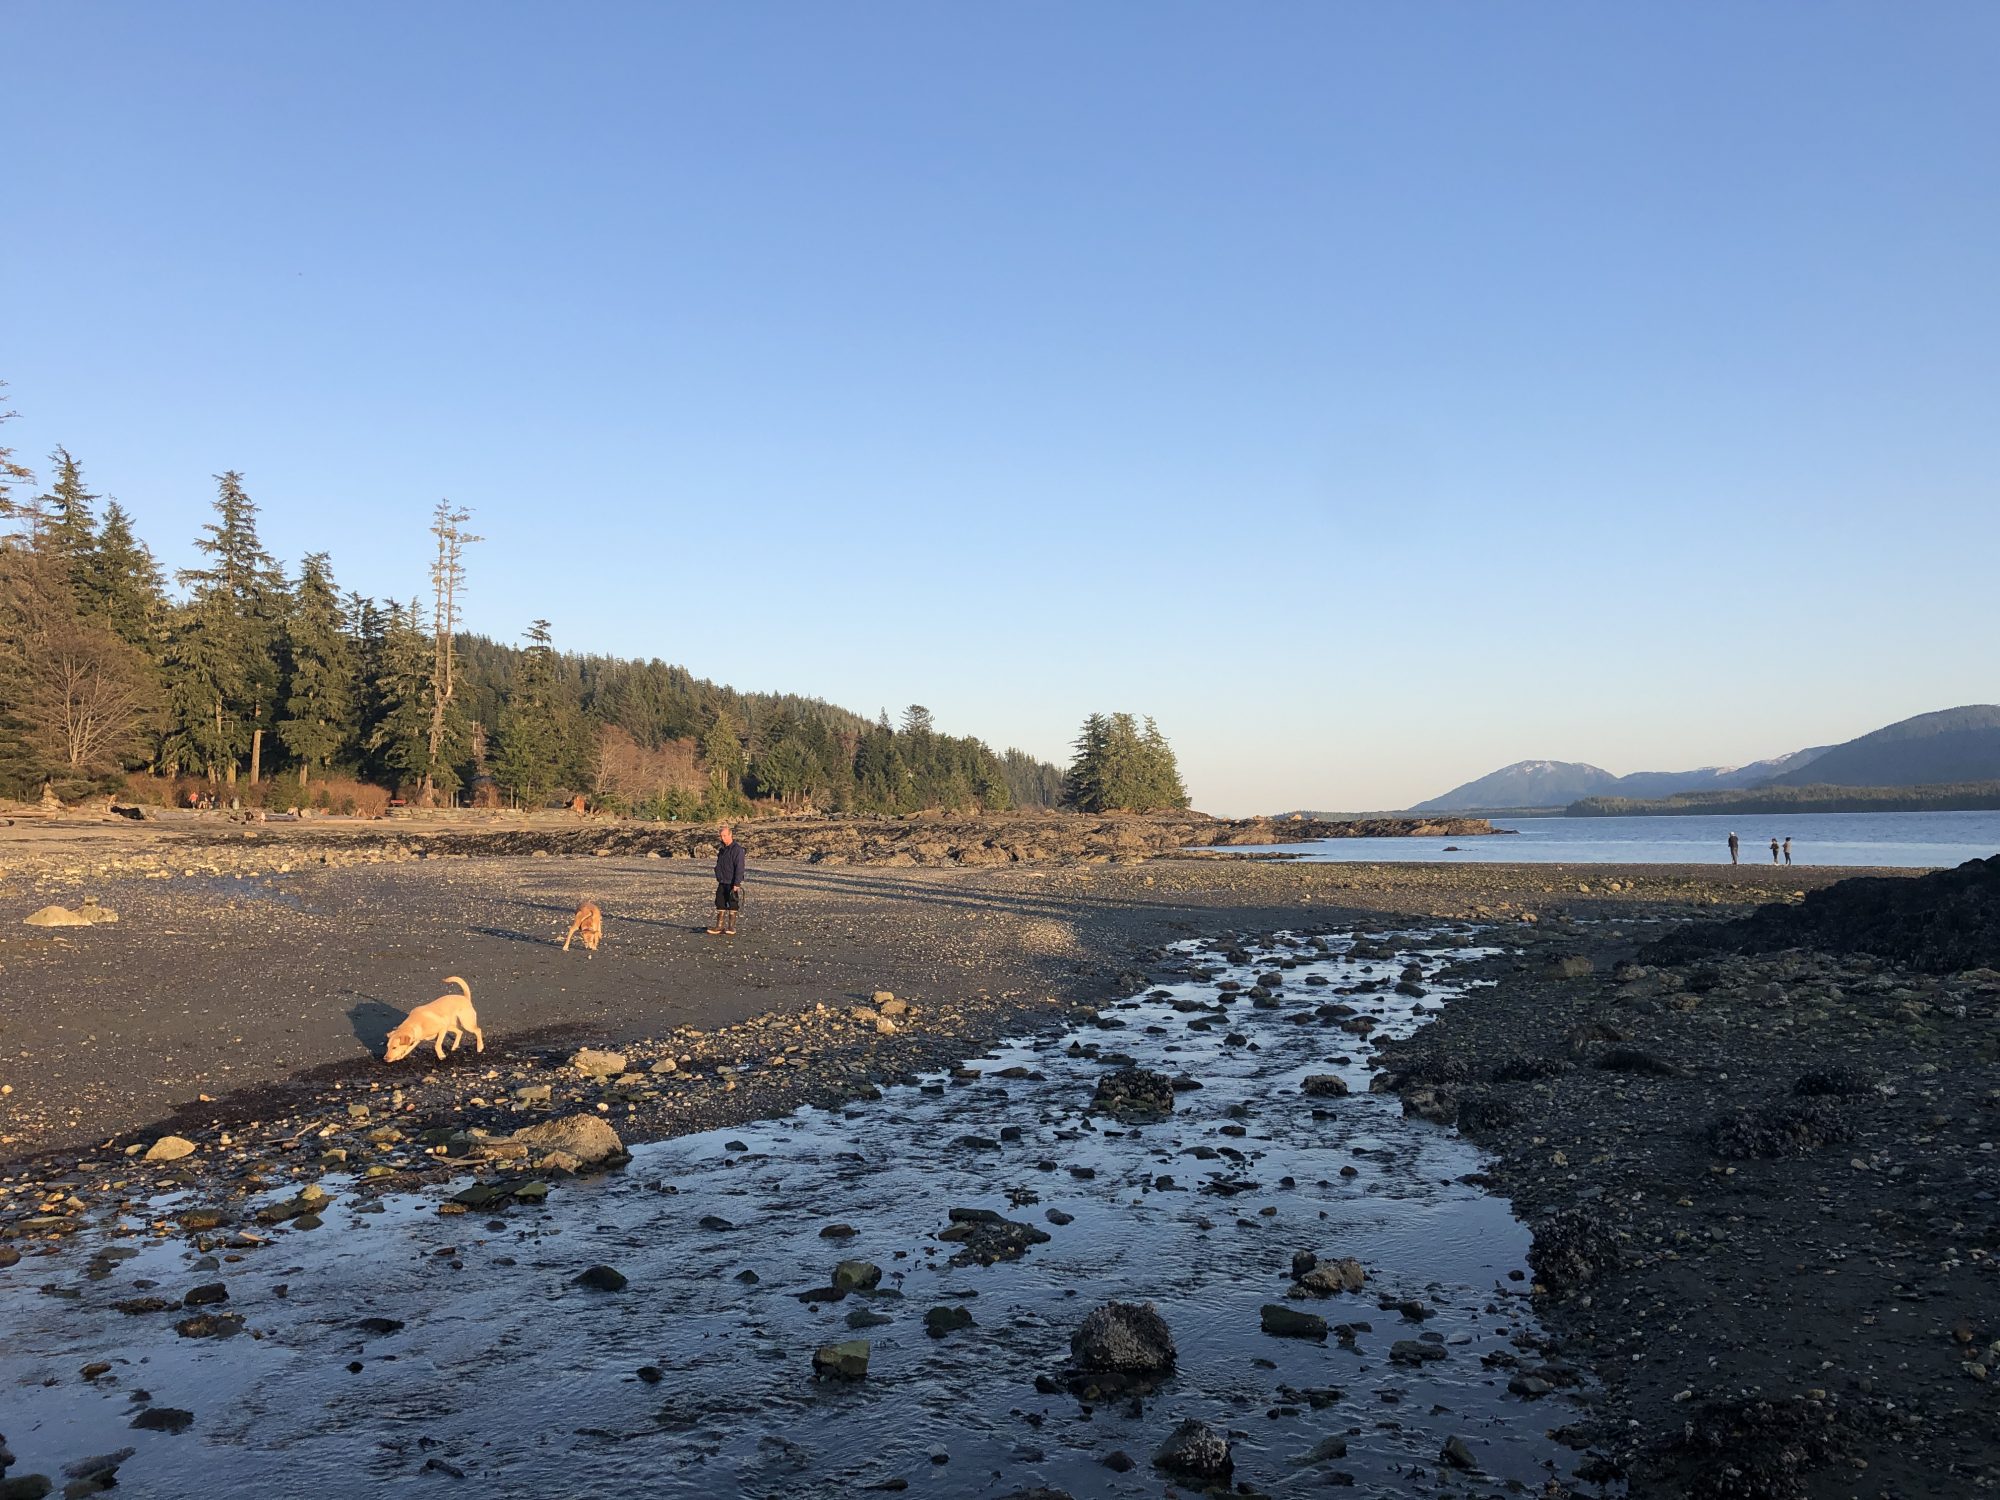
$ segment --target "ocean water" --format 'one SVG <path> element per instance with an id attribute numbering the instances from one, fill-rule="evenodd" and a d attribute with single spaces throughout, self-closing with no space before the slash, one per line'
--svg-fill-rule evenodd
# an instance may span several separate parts
<path id="1" fill-rule="evenodd" d="M 1947 867 L 2000 853 L 2000 811 L 1965 812 L 1748 814 L 1587 818 L 1561 817 L 1494 818 L 1495 827 L 1518 830 L 1512 835 L 1468 838 L 1358 838 L 1246 847 L 1236 852 L 1271 852 L 1335 862 L 1491 862 L 1649 864 L 1726 864 L 1728 832 L 1740 834 L 1744 864 L 1771 863 L 1769 840 L 1791 838 L 1796 864 L 1827 866 Z"/>

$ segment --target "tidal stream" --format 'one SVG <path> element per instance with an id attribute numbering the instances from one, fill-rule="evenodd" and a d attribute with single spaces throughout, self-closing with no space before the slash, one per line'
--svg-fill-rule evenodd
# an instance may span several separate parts
<path id="1" fill-rule="evenodd" d="M 1371 1053 L 1464 990 L 1450 976 L 1473 934 L 1438 930 L 1355 942 L 1350 936 L 1184 944 L 1184 979 L 1103 1011 L 1098 1025 L 1017 1043 L 857 1106 L 638 1147 L 624 1170 L 560 1185 L 543 1204 L 441 1216 L 436 1193 L 365 1197 L 338 1176 L 318 1230 L 278 1229 L 263 1248 L 202 1252 L 135 1216 L 0 1273 L 0 1427 L 23 1475 L 125 1450 L 117 1482 L 126 1493 L 239 1497 L 291 1494 L 822 1496 L 895 1489 L 928 1496 L 1003 1496 L 1041 1484 L 1081 1497 L 1161 1495 L 1152 1452 L 1180 1420 L 1196 1417 L 1233 1435 L 1234 1481 L 1263 1493 L 1534 1494 L 1583 1459 L 1548 1433 L 1586 1415 L 1570 1373 L 1545 1358 L 1522 1271 L 1529 1238 L 1504 1201 L 1480 1190 L 1475 1148 L 1368 1091 Z M 1157 1303 L 1178 1344 L 1178 1372 L 1150 1396 L 1088 1403 L 1053 1383 L 1084 1314 L 1111 1299 Z M 1124 1064 L 1183 1079 L 1168 1120 L 1131 1126 L 1089 1112 L 1097 1079 Z M 246 1327 L 231 1338 L 178 1337 L 179 1310 L 122 1315 L 112 1302 L 221 1282 Z M 991 1210 L 1048 1236 L 1014 1261 L 954 1265 L 962 1245 L 938 1239 L 954 1207 Z M 1368 1278 L 1361 1292 L 1287 1302 L 1295 1251 L 1359 1259 Z M 813 1350 L 852 1338 L 870 1341 L 865 1380 L 815 1380 Z M 1324 1316 L 1333 1337 L 1274 1337 L 1259 1330 L 1269 1302 Z M 880 1287 L 833 1300 L 800 1300 L 857 1258 L 881 1267 Z M 132 1429 L 150 1408 L 191 1412 L 185 1431 Z M 622 1291 L 590 1291 L 572 1279 L 599 1264 L 628 1278 Z M 926 1311 L 964 1308 L 972 1324 L 933 1338 Z M 1305 1096 L 1303 1080 L 1332 1074 L 1346 1096 Z M 152 1205 L 161 1216 L 200 1201 L 185 1194 Z M 1440 1459 L 1452 1438 L 1474 1469 Z"/>

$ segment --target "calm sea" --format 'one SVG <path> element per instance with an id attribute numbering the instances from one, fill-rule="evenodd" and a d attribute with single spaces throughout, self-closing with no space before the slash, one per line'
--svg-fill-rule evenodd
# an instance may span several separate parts
<path id="1" fill-rule="evenodd" d="M 1495 826 L 1519 830 L 1514 835 L 1470 838 L 1356 838 L 1261 846 L 1238 852 L 1282 852 L 1316 860 L 1344 862 L 1473 862 L 1726 864 L 1726 838 L 1732 829 L 1741 836 L 1743 863 L 1770 863 L 1770 839 L 1792 839 L 1794 863 L 1802 865 L 1940 867 L 2000 853 L 2000 811 L 1950 812 L 1576 818 L 1560 817 L 1494 818 Z"/>

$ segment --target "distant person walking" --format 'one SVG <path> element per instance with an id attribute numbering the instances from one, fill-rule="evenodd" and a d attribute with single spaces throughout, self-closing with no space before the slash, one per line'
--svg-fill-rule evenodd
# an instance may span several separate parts
<path id="1" fill-rule="evenodd" d="M 717 832 L 720 840 L 715 867 L 716 890 L 715 897 L 716 921 L 707 931 L 711 934 L 735 935 L 737 915 L 741 907 L 741 889 L 745 873 L 745 854 L 742 846 L 735 842 L 732 827 L 723 823 Z"/>
<path id="2" fill-rule="evenodd" d="M 1783 862 L 1785 866 L 1793 865 L 1792 841 L 1790 837 L 1786 837 L 1783 841 Z"/>
<path id="3" fill-rule="evenodd" d="M 1770 846 L 1771 854 L 1774 865 L 1780 864 L 1780 841 L 1774 836 L 1770 842 Z"/>
<path id="4" fill-rule="evenodd" d="M 1739 836 L 1733 831 L 1728 834 L 1727 843 L 1731 865 L 1739 865 L 1740 845 Z"/>

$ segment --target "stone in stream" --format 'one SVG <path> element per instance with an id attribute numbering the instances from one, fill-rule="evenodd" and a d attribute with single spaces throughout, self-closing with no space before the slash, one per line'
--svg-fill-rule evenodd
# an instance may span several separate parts
<path id="1" fill-rule="evenodd" d="M 1136 1067 L 1125 1067 L 1099 1076 L 1089 1111 L 1127 1123 L 1153 1123 L 1168 1118 L 1174 1110 L 1174 1080 L 1168 1076 Z"/>
<path id="2" fill-rule="evenodd" d="M 879 1285 L 882 1275 L 880 1268 L 874 1264 L 864 1260 L 844 1260 L 837 1264 L 832 1273 L 831 1286 L 842 1293 L 873 1289 Z"/>
<path id="3" fill-rule="evenodd" d="M 1185 1420 L 1162 1442 L 1152 1458 L 1156 1466 L 1181 1477 L 1214 1483 L 1227 1480 L 1233 1470 L 1230 1442 L 1224 1434 L 1198 1419 Z"/>
<path id="4" fill-rule="evenodd" d="M 949 1210 L 950 1225 L 937 1236 L 939 1240 L 962 1246 L 949 1262 L 954 1266 L 987 1265 L 1019 1259 L 1034 1244 L 1049 1242 L 1050 1236 L 1035 1226 L 1006 1219 L 993 1210 L 954 1207 Z"/>
<path id="5" fill-rule="evenodd" d="M 572 1279 L 571 1284 L 585 1289 L 603 1292 L 615 1292 L 623 1290 L 628 1284 L 628 1279 L 616 1269 L 605 1265 L 595 1265 L 582 1272 Z"/>
<path id="6" fill-rule="evenodd" d="M 183 1432 L 194 1424 L 194 1413 L 184 1409 L 162 1406 L 149 1406 L 135 1416 L 129 1426 L 135 1429 L 178 1433 Z"/>
<path id="7" fill-rule="evenodd" d="M 1348 1451 L 1348 1440 L 1343 1436 L 1336 1435 L 1321 1439 L 1311 1450 L 1292 1459 L 1293 1466 L 1305 1467 L 1333 1461 L 1345 1457 Z"/>
<path id="8" fill-rule="evenodd" d="M 1439 1456 L 1441 1461 L 1452 1468 L 1469 1471 L 1478 1468 L 1477 1462 L 1468 1445 L 1458 1435 L 1452 1435 L 1447 1439 L 1440 1452 Z"/>
<path id="9" fill-rule="evenodd" d="M 199 1285 L 189 1290 L 182 1299 L 182 1307 L 189 1308 L 218 1304 L 228 1300 L 228 1291 L 225 1283 L 217 1282 Z"/>
<path id="10" fill-rule="evenodd" d="M 0 1500 L 40 1500 L 51 1493 L 53 1485 L 46 1475 L 30 1474 L 9 1479 L 0 1479 Z"/>
<path id="11" fill-rule="evenodd" d="M 626 1156 L 622 1142 L 609 1124 L 596 1114 L 577 1113 L 522 1128 L 513 1132 L 511 1139 L 526 1144 L 533 1153 L 568 1155 L 584 1166 L 609 1164 Z"/>
<path id="12" fill-rule="evenodd" d="M 1171 1330 L 1153 1303 L 1108 1302 L 1092 1310 L 1071 1338 L 1071 1354 L 1079 1369 L 1094 1374 L 1148 1377 L 1162 1376 L 1174 1370 L 1177 1353 Z"/>
<path id="13" fill-rule="evenodd" d="M 181 1320 L 175 1324 L 177 1335 L 188 1338 L 228 1338 L 241 1331 L 244 1324 L 243 1316 L 236 1314 L 197 1314 Z"/>
<path id="14" fill-rule="evenodd" d="M 1350 1257 L 1323 1260 L 1309 1250 L 1294 1254 L 1292 1265 L 1294 1279 L 1293 1294 L 1320 1297 L 1361 1291 L 1365 1283 L 1365 1270 L 1357 1259 Z"/>
<path id="15" fill-rule="evenodd" d="M 1308 1075 L 1301 1083 L 1301 1092 L 1308 1097 L 1341 1097 L 1349 1094 L 1349 1086 L 1343 1078 L 1330 1074 Z"/>
<path id="16" fill-rule="evenodd" d="M 1264 1304 L 1260 1311 L 1262 1332 L 1277 1337 L 1324 1339 L 1329 1331 L 1325 1318 L 1315 1314 L 1302 1312 L 1282 1304 Z"/>
<path id="17" fill-rule="evenodd" d="M 820 1347 L 815 1351 L 812 1362 L 815 1376 L 824 1379 L 859 1380 L 866 1377 L 871 1346 L 867 1340 L 852 1340 Z"/>
<path id="18" fill-rule="evenodd" d="M 924 1314 L 924 1331 L 935 1339 L 940 1339 L 949 1333 L 956 1333 L 962 1328 L 972 1328 L 972 1309 L 964 1307 L 950 1307 L 941 1306 L 932 1308 Z"/>
<path id="19" fill-rule="evenodd" d="M 1392 1363 L 1415 1366 L 1447 1359 L 1447 1350 L 1440 1344 L 1418 1339 L 1404 1339 L 1393 1342 L 1388 1356 Z"/>

